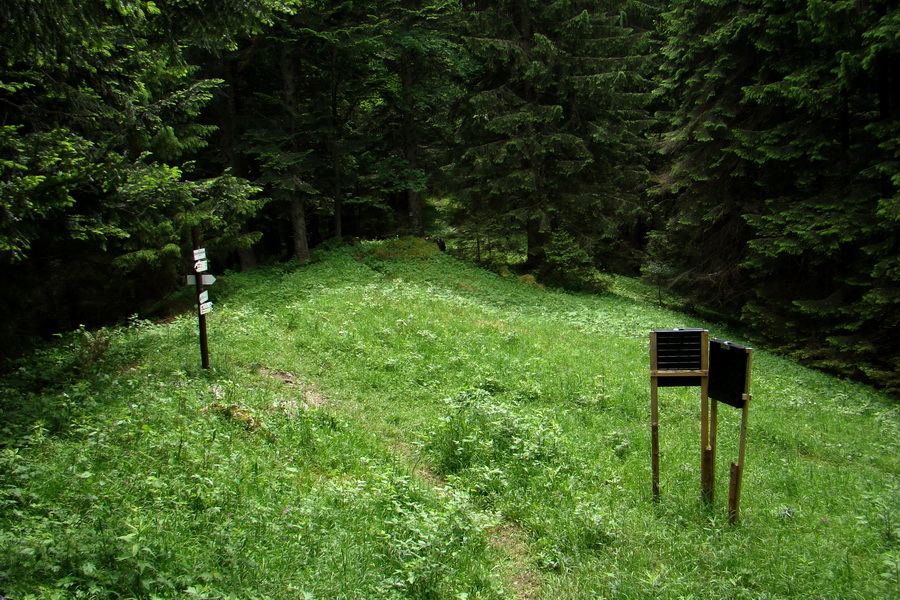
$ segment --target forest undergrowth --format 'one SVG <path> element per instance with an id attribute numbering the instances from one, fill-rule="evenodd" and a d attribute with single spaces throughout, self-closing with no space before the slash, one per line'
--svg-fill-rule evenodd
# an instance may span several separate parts
<path id="1" fill-rule="evenodd" d="M 716 499 L 703 504 L 699 486 L 699 391 L 692 387 L 661 390 L 662 494 L 656 503 L 650 493 L 648 333 L 655 328 L 706 327 L 715 335 L 746 343 L 724 328 L 642 301 L 639 281 L 610 279 L 605 295 L 568 293 L 505 277 L 422 246 L 382 241 L 322 252 L 306 265 L 294 263 L 221 276 L 211 292 L 216 307 L 209 317 L 211 369 L 201 370 L 195 316 L 187 313 L 166 324 L 134 319 L 120 327 L 70 333 L 25 358 L 0 381 L 0 596 L 17 600 L 94 598 L 349 599 L 817 598 L 868 599 L 900 596 L 900 407 L 895 400 L 863 385 L 820 374 L 756 348 L 746 465 L 739 523 L 729 526 L 726 511 L 728 461 L 736 460 L 739 414 L 728 407 L 720 409 Z"/>

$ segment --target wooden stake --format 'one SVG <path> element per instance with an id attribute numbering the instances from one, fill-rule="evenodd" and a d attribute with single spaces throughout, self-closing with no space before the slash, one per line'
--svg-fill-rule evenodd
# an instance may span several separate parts
<path id="1" fill-rule="evenodd" d="M 704 331 L 702 335 L 701 350 L 701 368 L 704 373 L 700 378 L 701 386 L 701 495 L 705 502 L 713 502 L 714 488 L 715 424 L 716 407 L 714 401 L 712 411 L 712 424 L 711 422 L 709 394 L 709 349 L 708 332 Z M 710 428 L 711 423 L 713 427 L 711 432 Z"/>
<path id="2" fill-rule="evenodd" d="M 749 405 L 752 399 L 752 394 L 745 394 L 744 397 L 745 402 L 742 411 L 742 417 L 739 444 L 739 451 L 738 466 L 743 467 L 744 463 L 749 412 Z"/>
<path id="3" fill-rule="evenodd" d="M 710 414 L 708 438 L 708 444 L 704 450 L 705 472 L 705 482 L 703 486 L 703 497 L 706 502 L 711 503 L 714 501 L 715 489 L 715 467 L 717 436 L 717 415 L 718 401 L 712 400 L 710 406 Z"/>
<path id="4" fill-rule="evenodd" d="M 730 472 L 729 497 L 729 504 L 728 508 L 729 522 L 732 525 L 736 523 L 738 518 L 741 475 L 741 467 L 735 463 L 731 463 Z"/>
<path id="5" fill-rule="evenodd" d="M 732 525 L 737 522 L 738 518 L 741 487 L 744 464 L 749 407 L 752 397 L 750 394 L 743 394 L 744 403 L 742 414 L 739 444 L 739 455 L 737 463 L 732 463 L 731 472 L 731 480 L 729 490 L 729 521 Z"/>
<path id="6" fill-rule="evenodd" d="M 701 493 L 703 501 L 707 503 L 712 503 L 714 496 L 714 453 L 711 447 L 707 446 L 702 452 L 701 463 Z"/>
<path id="7" fill-rule="evenodd" d="M 752 400 L 752 394 L 749 393 L 751 377 L 753 353 L 752 349 L 748 349 L 744 394 L 742 396 L 743 401 L 740 436 L 739 441 L 739 451 L 738 462 L 731 465 L 731 479 L 729 489 L 729 523 L 733 525 L 739 520 L 739 507 L 745 456 L 747 430 L 749 415 L 749 406 Z"/>
<path id="8" fill-rule="evenodd" d="M 660 493 L 659 441 L 658 404 L 658 377 L 651 375 L 651 457 L 652 479 L 652 494 L 655 501 L 659 501 Z M 650 333 L 651 374 L 657 371 L 657 342 L 655 333 Z"/>
<path id="9" fill-rule="evenodd" d="M 651 452 L 652 474 L 652 487 L 653 499 L 658 501 L 660 496 L 660 478 L 659 455 L 658 395 L 658 385 L 657 378 L 653 377 L 651 381 Z"/>

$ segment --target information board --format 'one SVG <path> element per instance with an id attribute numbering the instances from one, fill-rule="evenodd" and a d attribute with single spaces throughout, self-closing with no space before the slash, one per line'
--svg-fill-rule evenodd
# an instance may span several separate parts
<path id="1" fill-rule="evenodd" d="M 749 388 L 752 348 L 715 338 L 711 338 L 709 353 L 709 397 L 737 408 L 743 408 Z"/>
<path id="2" fill-rule="evenodd" d="M 663 387 L 686 386 L 701 386 L 701 376 L 666 376 L 666 372 L 702 371 L 708 368 L 703 363 L 703 353 L 705 343 L 704 334 L 707 330 L 701 329 L 672 329 L 652 331 L 655 354 L 651 357 L 651 369 L 658 374 L 658 386 Z"/>

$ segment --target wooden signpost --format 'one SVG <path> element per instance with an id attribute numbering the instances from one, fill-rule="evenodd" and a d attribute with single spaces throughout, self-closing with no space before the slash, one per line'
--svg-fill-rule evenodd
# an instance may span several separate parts
<path id="1" fill-rule="evenodd" d="M 729 520 L 733 523 L 737 521 L 745 451 L 749 402 L 752 397 L 749 392 L 752 349 L 715 338 L 709 339 L 707 330 L 699 329 L 654 330 L 650 334 L 651 421 L 651 448 L 652 492 L 655 500 L 659 500 L 659 426 L 658 387 L 699 386 L 701 398 L 701 496 L 707 502 L 713 502 L 715 483 L 715 458 L 717 439 L 718 401 L 742 409 L 738 462 L 731 464 L 731 476 L 729 490 Z"/>
<path id="2" fill-rule="evenodd" d="M 209 301 L 209 293 L 204 289 L 204 285 L 212 285 L 216 280 L 214 276 L 205 273 L 208 269 L 208 262 L 205 248 L 200 247 L 199 229 L 193 228 L 192 233 L 194 249 L 192 254 L 194 275 L 187 275 L 187 284 L 195 286 L 197 296 L 198 320 L 202 368 L 209 369 L 209 355 L 206 316 L 213 308 L 213 303 Z"/>

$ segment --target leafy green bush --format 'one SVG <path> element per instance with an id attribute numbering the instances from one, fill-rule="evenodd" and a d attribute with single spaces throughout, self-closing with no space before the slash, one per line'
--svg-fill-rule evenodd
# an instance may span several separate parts
<path id="1" fill-rule="evenodd" d="M 577 242 L 572 235 L 564 231 L 553 231 L 546 247 L 547 264 L 544 270 L 544 278 L 552 283 L 567 288 L 597 292 L 603 292 L 606 286 L 597 269 L 594 261 L 585 250 Z"/>
<path id="2" fill-rule="evenodd" d="M 493 496 L 501 496 L 526 487 L 548 469 L 562 466 L 566 458 L 566 453 L 561 445 L 559 428 L 543 410 L 519 415 L 492 397 L 490 393 L 481 389 L 465 390 L 448 402 L 449 414 L 442 418 L 436 430 L 430 433 L 424 444 L 424 450 L 440 475 L 454 477 L 454 482 L 475 495 L 489 499 Z"/>
<path id="3" fill-rule="evenodd" d="M 410 236 L 405 236 L 400 238 L 389 240 L 381 243 L 371 250 L 371 255 L 377 259 L 382 261 L 391 260 L 408 260 L 412 259 L 425 260 L 431 259 L 440 254 L 440 252 L 436 244 L 421 238 Z"/>

